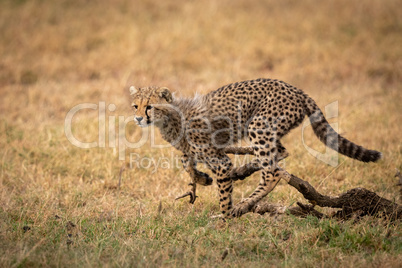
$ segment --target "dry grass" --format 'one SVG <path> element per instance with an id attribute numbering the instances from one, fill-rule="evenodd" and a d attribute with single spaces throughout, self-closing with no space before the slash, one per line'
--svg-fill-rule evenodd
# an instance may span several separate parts
<path id="1" fill-rule="evenodd" d="M 402 73 L 402 1 L 382 0 L 352 1 L 233 1 L 96 1 L 36 1 L 10 0 L 0 2 L 0 169 L 0 266 L 161 266 L 291 266 L 324 266 L 397 267 L 401 263 L 402 243 L 400 223 L 391 224 L 385 221 L 374 219 L 343 223 L 330 220 L 298 219 L 288 216 L 277 218 L 248 215 L 225 224 L 209 217 L 218 212 L 216 187 L 200 188 L 198 201 L 192 206 L 183 201 L 174 202 L 174 197 L 187 190 L 188 177 L 178 168 L 160 169 L 153 173 L 151 168 L 125 169 L 119 189 L 118 185 L 120 168 L 129 162 L 129 153 L 157 158 L 176 155 L 172 148 L 154 149 L 148 143 L 138 149 L 127 149 L 125 161 L 118 161 L 118 150 L 110 148 L 79 149 L 70 143 L 64 135 L 64 120 L 68 111 L 78 103 L 116 104 L 116 111 L 106 110 L 107 123 L 113 125 L 114 119 L 108 116 L 130 116 L 127 85 L 165 85 L 188 97 L 196 91 L 204 93 L 230 82 L 261 77 L 278 78 L 304 89 L 323 107 L 334 101 L 339 102 L 339 117 L 331 120 L 338 123 L 342 134 L 361 145 L 383 151 L 384 160 L 376 164 L 363 164 L 341 156 L 338 168 L 329 167 L 308 154 L 303 146 L 300 128 L 288 136 L 284 142 L 291 155 L 286 164 L 288 171 L 304 178 L 324 193 L 333 194 L 355 187 L 365 187 L 389 199 L 400 201 L 393 176 L 396 168 L 402 169 L 401 125 Z M 73 133 L 82 140 L 93 141 L 98 137 L 97 110 L 87 110 L 79 113 L 73 120 Z M 289 205 L 303 198 L 297 192 L 281 183 L 267 199 Z M 236 183 L 235 194 L 236 201 L 252 191 L 259 177 L 254 176 L 244 182 Z M 311 130 L 306 130 L 305 139 L 309 146 L 323 150 Z M 142 131 L 129 123 L 126 130 L 132 141 L 139 140 Z M 223 252 L 229 253 L 222 261 Z"/>

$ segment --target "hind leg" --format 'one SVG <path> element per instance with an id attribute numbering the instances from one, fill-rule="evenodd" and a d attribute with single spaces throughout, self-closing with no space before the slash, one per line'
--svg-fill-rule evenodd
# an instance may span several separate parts
<path id="1" fill-rule="evenodd" d="M 252 207 L 274 189 L 281 178 L 285 179 L 288 183 L 291 177 L 286 171 L 278 167 L 277 163 L 287 157 L 288 153 L 279 140 L 286 134 L 287 134 L 294 124 L 291 119 L 288 119 L 282 115 L 277 117 L 277 112 L 272 113 L 269 111 L 265 113 L 255 116 L 248 127 L 248 134 L 256 157 L 262 170 L 262 175 L 259 184 L 253 193 L 247 198 L 235 206 L 230 212 L 230 216 L 238 217 L 245 213 L 249 212 Z"/>
<path id="2" fill-rule="evenodd" d="M 239 203 L 232 209 L 229 213 L 231 217 L 239 217 L 246 213 L 250 212 L 253 207 L 263 198 L 270 192 L 273 190 L 279 181 L 279 178 L 275 177 L 272 172 L 263 170 L 262 173 L 262 178 L 258 186 L 255 190 L 250 196 Z"/>
<path id="3" fill-rule="evenodd" d="M 281 177 L 281 174 L 277 166 L 278 150 L 278 145 L 281 145 L 282 158 L 286 151 L 277 139 L 277 135 L 275 131 L 272 131 L 273 127 L 265 129 L 250 129 L 249 133 L 254 150 L 254 153 L 262 170 L 262 175 L 259 184 L 253 193 L 234 207 L 229 214 L 233 217 L 239 217 L 245 213 L 249 212 L 252 207 L 274 189 Z"/>
<path id="4" fill-rule="evenodd" d="M 277 167 L 274 172 L 269 171 L 265 170 L 262 171 L 262 176 L 260 182 L 258 186 L 252 194 L 246 199 L 237 204 L 230 212 L 229 215 L 231 217 L 239 217 L 246 213 L 250 212 L 251 210 L 256 204 L 273 190 L 281 179 L 283 179 L 289 183 L 291 176 L 287 171 Z"/>

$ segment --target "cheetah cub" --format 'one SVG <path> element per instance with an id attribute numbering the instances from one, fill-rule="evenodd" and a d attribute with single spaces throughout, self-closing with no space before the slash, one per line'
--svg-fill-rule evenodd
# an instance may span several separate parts
<path id="1" fill-rule="evenodd" d="M 325 145 L 344 155 L 363 162 L 374 162 L 380 159 L 382 155 L 379 151 L 365 149 L 341 136 L 330 126 L 315 101 L 301 90 L 282 81 L 267 79 L 257 79 L 229 84 L 207 94 L 190 99 L 173 97 L 169 89 L 165 87 L 150 87 L 140 88 L 130 87 L 130 92 L 132 96 L 132 105 L 135 113 L 134 120 L 140 127 L 146 127 L 153 124 L 159 127 L 163 138 L 183 153 L 182 160 L 184 168 L 191 175 L 193 190 L 189 193 L 191 204 L 195 201 L 195 184 L 208 185 L 212 184 L 212 179 L 206 174 L 196 169 L 197 163 L 205 163 L 215 176 L 219 192 L 219 200 L 221 213 L 225 218 L 238 217 L 248 212 L 259 201 L 275 188 L 280 179 L 285 179 L 288 183 L 291 175 L 277 165 L 279 161 L 287 157 L 288 153 L 281 142 L 281 138 L 294 128 L 300 125 L 306 115 L 308 116 L 315 134 Z M 242 139 L 248 140 L 250 144 L 249 148 L 254 156 L 253 165 L 258 165 L 257 169 L 262 171 L 261 179 L 255 191 L 248 197 L 233 207 L 232 202 L 233 181 L 230 174 L 235 169 L 227 155 L 227 149 Z"/>

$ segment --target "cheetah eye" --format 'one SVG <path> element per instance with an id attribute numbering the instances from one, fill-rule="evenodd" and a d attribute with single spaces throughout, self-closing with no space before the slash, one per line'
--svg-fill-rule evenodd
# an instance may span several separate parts
<path id="1" fill-rule="evenodd" d="M 154 106 L 148 105 L 147 104 L 146 109 L 152 109 L 153 107 Z"/>
<path id="2" fill-rule="evenodd" d="M 136 110 L 138 107 L 138 105 L 133 104 L 132 107 L 134 107 Z"/>

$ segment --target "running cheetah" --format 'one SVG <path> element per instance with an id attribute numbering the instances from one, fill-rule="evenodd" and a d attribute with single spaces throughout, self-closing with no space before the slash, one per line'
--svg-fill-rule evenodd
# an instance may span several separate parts
<path id="1" fill-rule="evenodd" d="M 224 218 L 238 217 L 247 212 L 259 201 L 274 189 L 281 178 L 289 182 L 290 174 L 277 165 L 279 161 L 287 157 L 288 153 L 281 143 L 281 138 L 294 128 L 300 125 L 306 115 L 308 116 L 315 134 L 327 146 L 346 156 L 365 162 L 375 162 L 382 157 L 380 152 L 366 149 L 354 143 L 339 135 L 329 124 L 314 100 L 301 90 L 282 81 L 261 78 L 230 84 L 202 96 L 197 96 L 192 99 L 180 98 L 174 98 L 167 87 L 150 87 L 140 88 L 130 87 L 130 92 L 133 98 L 132 105 L 135 111 L 134 121 L 140 126 L 145 127 L 153 124 L 159 127 L 163 138 L 184 154 L 182 158 L 184 168 L 191 175 L 193 190 L 189 199 L 192 204 L 195 200 L 195 184 L 212 185 L 212 179 L 206 174 L 197 170 L 196 165 L 201 162 L 205 163 L 216 177 L 219 192 L 220 210 Z M 235 169 L 227 155 L 228 150 L 237 151 L 233 144 L 243 139 L 249 140 L 250 149 L 255 157 L 252 164 L 258 166 L 262 171 L 261 179 L 257 188 L 250 196 L 233 207 L 232 202 L 233 181 L 230 174 Z"/>

